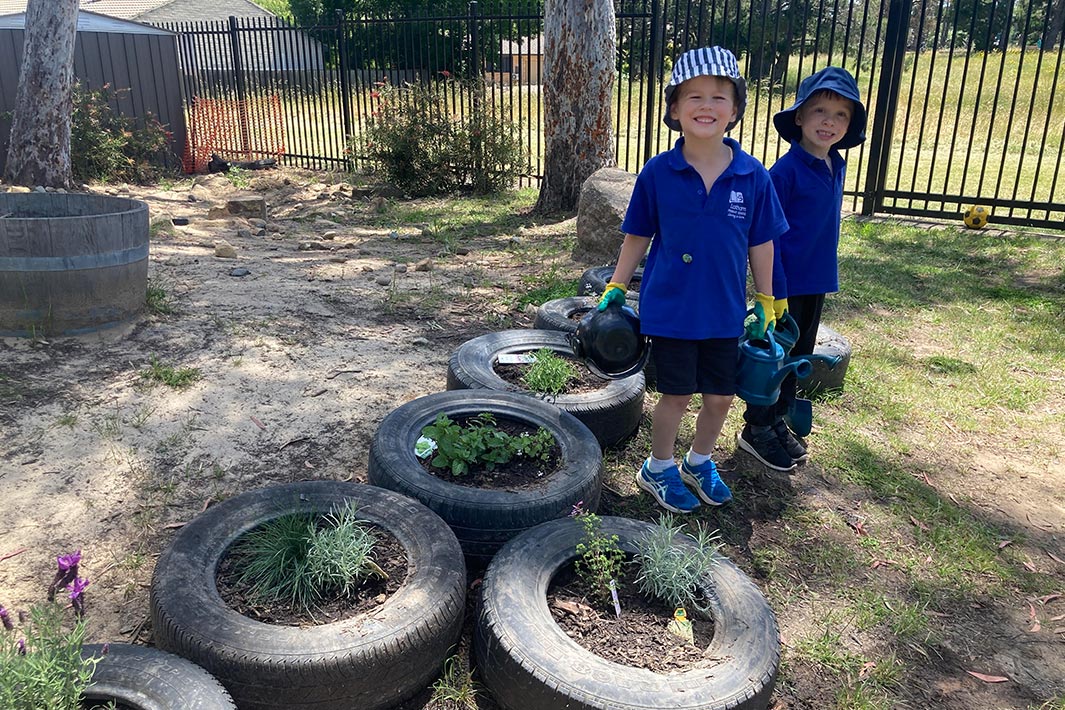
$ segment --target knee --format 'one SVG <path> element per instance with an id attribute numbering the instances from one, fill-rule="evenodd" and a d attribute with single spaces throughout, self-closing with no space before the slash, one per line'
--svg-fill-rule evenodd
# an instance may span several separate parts
<path id="1" fill-rule="evenodd" d="M 715 416 L 726 416 L 734 398 L 732 395 L 719 395 L 703 394 L 703 410 Z"/>

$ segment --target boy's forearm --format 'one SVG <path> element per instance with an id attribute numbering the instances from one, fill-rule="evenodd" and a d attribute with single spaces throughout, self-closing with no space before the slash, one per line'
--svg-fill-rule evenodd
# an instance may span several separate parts
<path id="1" fill-rule="evenodd" d="M 649 238 L 626 234 L 624 239 L 615 270 L 611 278 L 611 282 L 621 283 L 627 286 L 645 253 L 649 242 Z"/>
<path id="2" fill-rule="evenodd" d="M 749 249 L 749 258 L 750 266 L 756 291 L 769 296 L 773 296 L 773 273 L 774 255 L 773 242 L 770 240 Z"/>

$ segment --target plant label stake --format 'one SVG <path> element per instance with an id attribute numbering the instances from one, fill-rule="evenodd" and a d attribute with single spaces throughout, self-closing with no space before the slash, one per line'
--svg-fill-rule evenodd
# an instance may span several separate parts
<path id="1" fill-rule="evenodd" d="M 617 619 L 620 619 L 621 613 L 620 603 L 618 597 L 616 583 L 614 579 L 609 580 L 609 587 Z"/>

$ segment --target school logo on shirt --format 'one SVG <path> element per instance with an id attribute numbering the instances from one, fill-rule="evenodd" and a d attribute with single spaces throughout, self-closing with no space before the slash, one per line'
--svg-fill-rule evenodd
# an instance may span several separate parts
<path id="1" fill-rule="evenodd" d="M 730 191 L 728 215 L 735 219 L 745 220 L 747 216 L 747 211 L 745 206 L 742 192 L 736 191 Z"/>

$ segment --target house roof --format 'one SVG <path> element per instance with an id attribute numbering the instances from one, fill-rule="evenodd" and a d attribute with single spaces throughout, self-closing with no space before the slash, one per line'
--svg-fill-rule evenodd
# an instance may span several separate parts
<path id="1" fill-rule="evenodd" d="M 239 11 L 237 6 L 246 6 L 266 14 L 273 14 L 249 0 L 237 0 L 229 2 L 205 2 L 193 0 L 79 0 L 81 10 L 125 20 L 148 20 L 145 16 L 165 9 L 168 15 L 178 17 L 187 14 L 186 20 L 223 19 L 232 14 L 242 15 L 247 13 Z M 27 0 L 0 0 L 0 15 L 20 13 L 26 11 Z M 217 17 L 206 17 L 204 13 L 205 9 L 215 9 L 219 13 Z"/>
<path id="2" fill-rule="evenodd" d="M 124 34 L 143 34 L 160 35 L 173 34 L 169 31 L 129 20 L 121 19 L 92 12 L 83 9 L 78 12 L 76 28 L 78 32 L 108 32 Z M 0 10 L 0 29 L 13 29 L 20 30 L 25 28 L 25 11 L 6 13 Z"/>

